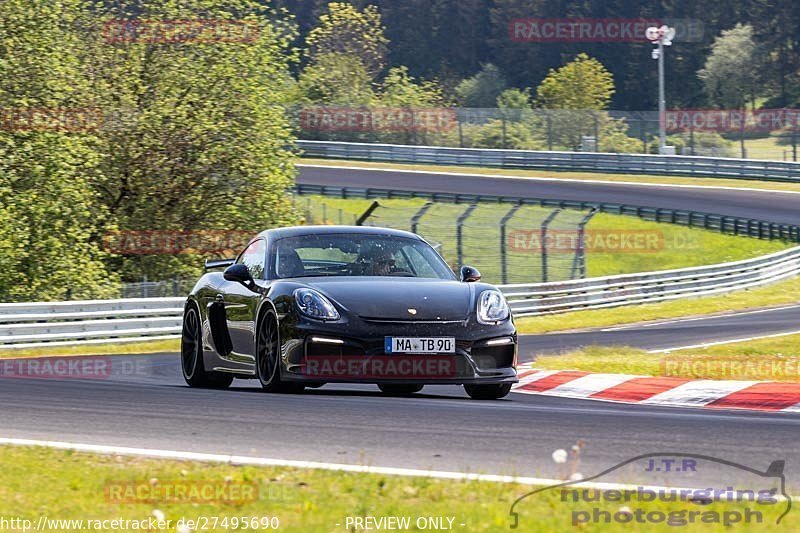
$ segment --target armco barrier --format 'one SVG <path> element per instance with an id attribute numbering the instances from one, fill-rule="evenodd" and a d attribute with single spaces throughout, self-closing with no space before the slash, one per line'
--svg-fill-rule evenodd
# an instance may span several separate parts
<path id="1" fill-rule="evenodd" d="M 24 303 L 0 303 L 0 348 L 26 348 L 46 345 L 51 346 L 133 341 L 170 339 L 179 337 L 184 302 L 184 298 L 137 298 L 131 299 Z"/>
<path id="2" fill-rule="evenodd" d="M 800 246 L 758 258 L 721 264 L 674 270 L 547 283 L 500 285 L 515 316 L 532 316 L 582 310 L 613 307 L 724 293 L 768 284 L 800 274 Z M 0 348 L 27 348 L 35 346 L 55 346 L 179 338 L 184 298 L 154 298 L 121 300 L 0 304 Z"/>
<path id="3" fill-rule="evenodd" d="M 504 168 L 637 174 L 669 175 L 793 182 L 800 182 L 800 163 L 794 162 L 689 156 L 673 156 L 583 152 L 532 151 L 495 149 L 452 148 L 446 147 L 358 143 L 298 140 L 296 143 L 306 157 L 384 162 L 497 167 Z"/>
<path id="4" fill-rule="evenodd" d="M 713 265 L 637 274 L 630 274 L 547 283 L 504 285 L 500 287 L 506 297 L 515 316 L 530 316 L 656 302 L 691 297 L 718 294 L 760 286 L 792 277 L 800 274 L 800 246 L 754 259 Z"/>

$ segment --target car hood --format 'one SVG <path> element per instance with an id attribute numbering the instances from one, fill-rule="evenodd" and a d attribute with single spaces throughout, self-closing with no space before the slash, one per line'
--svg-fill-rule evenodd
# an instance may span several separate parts
<path id="1" fill-rule="evenodd" d="M 413 278 L 396 278 L 360 277 L 358 278 L 319 278 L 305 284 L 320 291 L 351 312 L 365 319 L 402 320 L 465 320 L 470 313 L 472 297 L 470 285 L 453 280 L 444 280 Z"/>

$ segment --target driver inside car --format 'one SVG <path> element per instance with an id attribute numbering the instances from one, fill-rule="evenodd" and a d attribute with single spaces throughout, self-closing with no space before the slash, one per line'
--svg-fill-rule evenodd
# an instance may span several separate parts
<path id="1" fill-rule="evenodd" d="M 367 270 L 367 275 L 376 276 L 389 276 L 395 269 L 395 260 L 391 253 L 387 250 L 381 248 L 374 251 L 370 258 L 368 256 L 369 266 Z"/>

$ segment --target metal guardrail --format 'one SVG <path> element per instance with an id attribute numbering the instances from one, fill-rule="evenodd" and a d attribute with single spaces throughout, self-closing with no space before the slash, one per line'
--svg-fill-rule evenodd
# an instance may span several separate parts
<path id="1" fill-rule="evenodd" d="M 590 210 L 605 213 L 633 216 L 646 220 L 658 222 L 665 222 L 755 238 L 800 242 L 800 226 L 711 213 L 683 210 L 587 201 L 509 197 L 505 196 L 459 194 L 455 193 L 434 193 L 374 188 L 365 189 L 298 184 L 294 190 L 298 194 L 334 196 L 344 198 L 366 198 L 373 199 L 388 198 L 421 198 L 439 202 L 469 203 L 494 202 L 565 209 Z"/>
<path id="2" fill-rule="evenodd" d="M 610 173 L 669 175 L 792 182 L 800 182 L 800 163 L 794 162 L 689 156 L 675 156 L 582 152 L 532 151 L 497 149 L 452 148 L 446 147 L 339 142 L 298 140 L 296 144 L 307 157 L 385 162 L 497 167 L 523 169 L 572 171 L 585 171 Z"/>
<path id="3" fill-rule="evenodd" d="M 0 348 L 27 348 L 41 346 L 56 346 L 171 339 L 180 337 L 184 298 L 137 298 L 131 299 L 20 303 L 0 303 Z"/>
<path id="4" fill-rule="evenodd" d="M 800 246 L 754 259 L 713 265 L 638 274 L 630 274 L 547 283 L 504 285 L 500 287 L 506 297 L 515 316 L 532 316 L 582 310 L 615 307 L 627 305 L 658 302 L 683 298 L 718 294 L 760 286 L 792 277 L 800 274 Z"/>
<path id="5" fill-rule="evenodd" d="M 533 316 L 591 309 L 606 308 L 723 293 L 765 285 L 800 274 L 800 246 L 757 258 L 721 264 L 673 270 L 546 283 L 499 285 L 516 317 Z M 0 304 L 0 348 L 22 348 L 168 339 L 179 338 L 184 298 L 154 298 L 142 299 Z"/>

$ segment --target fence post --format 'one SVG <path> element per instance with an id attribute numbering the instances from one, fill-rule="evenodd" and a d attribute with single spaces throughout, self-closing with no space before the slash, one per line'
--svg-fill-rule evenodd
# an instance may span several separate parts
<path id="1" fill-rule="evenodd" d="M 500 247 L 501 269 L 501 279 L 503 284 L 507 284 L 507 253 L 506 230 L 507 223 L 511 219 L 522 204 L 518 203 L 511 208 L 503 217 L 500 221 Z"/>
<path id="2" fill-rule="evenodd" d="M 581 221 L 578 226 L 578 243 L 575 254 L 570 275 L 570 279 L 575 279 L 576 270 L 577 271 L 581 279 L 585 278 L 586 272 L 585 239 L 585 227 L 591 219 L 597 213 L 597 208 L 592 208 Z"/>
<path id="3" fill-rule="evenodd" d="M 355 226 L 361 226 L 372 214 L 380 205 L 376 199 L 355 222 Z M 341 209 L 340 212 L 341 214 Z"/>
<path id="4" fill-rule="evenodd" d="M 459 267 L 463 265 L 463 224 L 466 220 L 477 207 L 478 203 L 473 203 L 459 216 L 456 222 L 457 240 L 457 263 Z"/>
<path id="5" fill-rule="evenodd" d="M 542 269 L 542 282 L 548 282 L 548 271 L 547 266 L 548 260 L 547 247 L 546 242 L 548 226 L 561 210 L 559 209 L 555 209 L 550 213 L 542 223 L 540 227 L 540 236 L 541 240 L 540 242 Z"/>
<path id="6" fill-rule="evenodd" d="M 428 202 L 422 206 L 412 218 L 411 223 L 411 233 L 418 233 L 417 229 L 419 221 L 424 214 L 434 205 L 433 202 Z"/>

